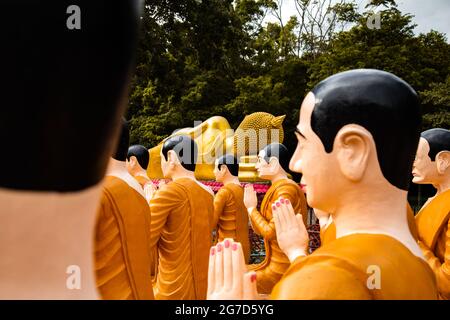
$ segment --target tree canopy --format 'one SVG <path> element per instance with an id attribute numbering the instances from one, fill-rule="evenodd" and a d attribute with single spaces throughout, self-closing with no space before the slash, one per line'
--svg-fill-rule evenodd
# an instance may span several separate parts
<path id="1" fill-rule="evenodd" d="M 413 16 L 399 10 L 394 0 L 373 0 L 360 13 L 354 1 L 335 1 L 295 0 L 296 13 L 286 22 L 281 19 L 282 0 L 188 0 L 182 1 L 146 0 L 135 74 L 133 78 L 127 116 L 131 125 L 131 142 L 151 147 L 178 128 L 194 126 L 194 121 L 203 121 L 214 115 L 224 116 L 234 129 L 250 112 L 265 111 L 276 115 L 287 114 L 284 126 L 286 134 L 285 143 L 289 148 L 294 148 L 293 132 L 298 119 L 298 110 L 303 97 L 319 81 L 337 72 L 355 68 L 376 68 L 395 73 L 413 86 L 423 102 L 424 128 L 439 127 L 450 128 L 450 46 L 444 34 L 433 30 L 425 34 L 414 35 Z M 380 17 L 380 28 L 370 28 L 367 22 L 376 12 Z M 277 17 L 276 21 L 264 23 L 267 14 Z"/>

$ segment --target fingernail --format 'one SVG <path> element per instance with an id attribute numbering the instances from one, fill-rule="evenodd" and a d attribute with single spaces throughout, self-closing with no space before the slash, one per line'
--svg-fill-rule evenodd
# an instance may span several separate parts
<path id="1" fill-rule="evenodd" d="M 230 241 L 229 240 L 225 240 L 224 244 L 225 248 L 229 248 L 230 246 Z"/>
<path id="2" fill-rule="evenodd" d="M 213 246 L 211 249 L 211 255 L 213 256 L 215 253 L 215 249 Z"/>
<path id="3" fill-rule="evenodd" d="M 233 243 L 232 248 L 233 251 L 236 251 L 238 247 L 239 246 L 235 243 Z"/>
<path id="4" fill-rule="evenodd" d="M 222 246 L 223 245 L 219 244 L 217 246 L 217 252 L 221 252 L 222 250 Z"/>
<path id="5" fill-rule="evenodd" d="M 280 201 L 283 205 L 285 201 L 283 198 L 282 199 L 281 197 Z"/>
<path id="6" fill-rule="evenodd" d="M 276 210 L 276 206 L 274 204 L 272 207 L 272 210 Z"/>
<path id="7" fill-rule="evenodd" d="M 251 278 L 251 282 L 255 282 L 256 280 L 256 273 L 254 273 L 252 274 L 250 280 Z"/>
<path id="8" fill-rule="evenodd" d="M 286 199 L 286 204 L 289 204 L 290 203 L 288 199 Z"/>
<path id="9" fill-rule="evenodd" d="M 277 207 L 280 207 L 281 204 L 277 201 L 276 204 Z"/>

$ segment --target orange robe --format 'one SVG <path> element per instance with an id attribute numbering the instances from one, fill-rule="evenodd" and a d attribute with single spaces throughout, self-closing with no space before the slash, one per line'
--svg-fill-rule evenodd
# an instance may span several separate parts
<path id="1" fill-rule="evenodd" d="M 226 238 L 231 238 L 241 243 L 246 263 L 248 263 L 250 255 L 250 247 L 248 231 L 248 213 L 243 201 L 244 190 L 242 186 L 232 183 L 230 183 L 222 187 L 217 193 L 214 199 L 214 225 L 217 225 L 218 235 L 218 241 L 222 241 Z"/>
<path id="2" fill-rule="evenodd" d="M 321 247 L 307 257 L 300 257 L 296 259 L 280 281 L 274 288 L 271 295 L 271 299 L 376 299 L 437 299 L 438 293 L 435 279 L 432 271 L 424 260 L 414 255 L 402 243 L 391 237 L 379 234 L 353 234 L 335 240 Z"/>
<path id="3" fill-rule="evenodd" d="M 440 298 L 445 299 L 450 299 L 450 190 L 447 190 L 433 199 L 421 209 L 416 217 L 416 221 L 419 235 L 419 244 L 429 265 L 433 270 L 437 280 L 438 287 L 440 294 Z"/>
<path id="4" fill-rule="evenodd" d="M 320 232 L 321 246 L 322 246 L 336 239 L 336 227 L 334 221 L 332 221 L 323 231 L 321 228 Z M 409 228 L 414 239 L 417 240 L 418 238 L 418 234 L 413 210 L 409 204 L 407 204 L 407 219 Z"/>
<path id="5" fill-rule="evenodd" d="M 416 224 L 416 222 L 413 209 L 411 207 L 408 202 L 407 207 L 407 219 L 409 228 L 412 235 L 415 240 L 418 240 L 418 232 Z"/>
<path id="6" fill-rule="evenodd" d="M 156 275 L 157 271 L 158 257 L 157 252 L 157 248 L 155 247 L 153 249 L 152 247 L 150 254 L 152 263 L 151 274 L 153 278 Z M 150 179 L 140 175 L 136 175 L 138 176 L 133 176 L 138 182 L 141 186 L 143 189 L 145 185 L 145 184 L 152 181 Z"/>
<path id="7" fill-rule="evenodd" d="M 320 232 L 321 247 L 328 243 L 336 239 L 336 227 L 334 222 L 332 221 L 329 225 L 322 229 L 321 227 Z"/>
<path id="8" fill-rule="evenodd" d="M 95 240 L 95 270 L 97 287 L 102 299 L 154 299 L 150 274 L 151 262 L 149 253 L 150 235 L 150 213 L 148 204 L 142 195 L 137 192 L 121 179 L 115 177 L 107 176 L 104 182 L 103 191 L 97 217 Z"/>
<path id="9" fill-rule="evenodd" d="M 270 293 L 273 287 L 281 278 L 284 273 L 290 266 L 290 262 L 288 258 L 279 247 L 276 238 L 275 226 L 272 214 L 272 205 L 279 197 L 289 199 L 296 213 L 301 213 L 306 226 L 307 212 L 306 200 L 303 192 L 295 182 L 289 179 L 283 179 L 275 182 L 266 193 L 261 205 L 260 213 L 255 209 L 251 212 L 250 217 L 253 228 L 255 232 L 263 237 L 265 246 L 266 255 L 264 261 L 259 264 L 249 266 L 249 270 L 256 271 L 257 286 L 259 294 L 266 294 Z"/>
<path id="10" fill-rule="evenodd" d="M 160 189 L 150 203 L 151 213 L 151 246 L 157 246 L 159 259 L 157 276 L 154 285 L 155 298 L 160 300 L 201 299 L 206 299 L 209 252 L 212 244 L 212 223 L 214 207 L 213 202 L 213 194 L 208 192 L 194 180 L 187 178 L 183 178 L 171 182 Z"/>
<path id="11" fill-rule="evenodd" d="M 150 179 L 143 176 L 138 175 L 133 177 L 138 181 L 142 188 L 144 188 L 145 184 L 149 182 L 151 182 L 151 180 Z"/>

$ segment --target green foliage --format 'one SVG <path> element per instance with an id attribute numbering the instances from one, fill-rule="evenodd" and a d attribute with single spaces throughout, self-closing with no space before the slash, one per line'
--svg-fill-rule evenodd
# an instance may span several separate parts
<path id="1" fill-rule="evenodd" d="M 262 22 L 267 13 L 278 9 L 279 1 L 265 0 L 187 0 L 183 1 L 147 0 L 142 20 L 142 29 L 137 56 L 136 71 L 132 81 L 127 117 L 131 125 L 131 142 L 151 147 L 178 128 L 192 127 L 195 121 L 203 121 L 212 116 L 223 115 L 235 129 L 246 115 L 258 111 L 265 111 L 277 115 L 286 114 L 284 125 L 286 133 L 285 143 L 292 148 L 296 145 L 293 132 L 298 119 L 299 106 L 307 91 L 324 78 L 337 72 L 355 68 L 375 68 L 393 72 L 407 81 L 419 92 L 424 105 L 424 129 L 435 126 L 450 128 L 449 106 L 450 46 L 444 35 L 436 31 L 415 36 L 412 16 L 399 11 L 394 0 L 372 0 L 362 13 L 357 12 L 355 1 L 337 1 L 328 7 L 317 1 L 297 0 L 298 14 L 285 22 L 273 22 L 263 25 Z M 381 14 L 381 29 L 367 28 L 367 20 L 375 11 Z M 317 13 L 319 18 L 312 20 L 307 17 Z M 351 28 L 339 28 L 351 23 Z"/>
<path id="2" fill-rule="evenodd" d="M 330 44 L 330 49 L 325 52 L 311 64 L 309 89 L 321 80 L 335 73 L 356 68 L 373 68 L 392 72 L 405 80 L 418 92 L 422 92 L 421 96 L 431 98 L 431 94 L 435 96 L 433 101 L 424 106 L 424 130 L 434 126 L 449 127 L 449 108 L 436 107 L 438 99 L 446 99 L 450 91 L 440 90 L 435 86 L 432 91 L 428 91 L 432 82 L 442 83 L 448 77 L 450 69 L 450 46 L 443 34 L 435 31 L 415 36 L 413 32 L 414 25 L 411 21 L 412 17 L 407 14 L 402 14 L 394 5 L 387 9 L 379 11 L 381 15 L 380 29 L 369 29 L 365 23 L 373 11 L 368 11 L 361 16 L 358 24 L 348 31 L 337 34 Z M 389 4 L 393 1 L 371 1 L 375 3 Z"/>
<path id="3" fill-rule="evenodd" d="M 424 125 L 423 123 L 425 129 L 436 127 L 450 129 L 450 76 L 448 76 L 445 82 L 431 84 L 429 89 L 425 91 L 421 92 L 421 96 L 425 115 L 424 116 Z"/>

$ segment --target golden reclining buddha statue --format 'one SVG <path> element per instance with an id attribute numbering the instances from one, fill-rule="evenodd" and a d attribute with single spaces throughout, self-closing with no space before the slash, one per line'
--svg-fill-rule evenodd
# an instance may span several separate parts
<path id="1" fill-rule="evenodd" d="M 196 142 L 199 150 L 198 161 L 195 172 L 196 178 L 200 180 L 216 180 L 213 172 L 215 159 L 224 154 L 235 154 L 240 161 L 239 170 L 239 180 L 245 182 L 253 182 L 260 181 L 254 166 L 256 162 L 258 151 L 267 145 L 275 142 L 282 143 L 284 138 L 284 133 L 282 124 L 286 115 L 278 116 L 274 116 L 268 113 L 262 112 L 257 112 L 246 116 L 235 131 L 233 130 L 226 119 L 220 116 L 215 116 L 210 118 L 196 126 L 177 130 L 170 137 L 178 135 L 190 135 Z M 160 162 L 161 158 L 161 150 L 164 140 L 156 146 L 150 149 L 150 160 L 147 172 L 148 176 L 153 179 L 163 179 Z"/>

